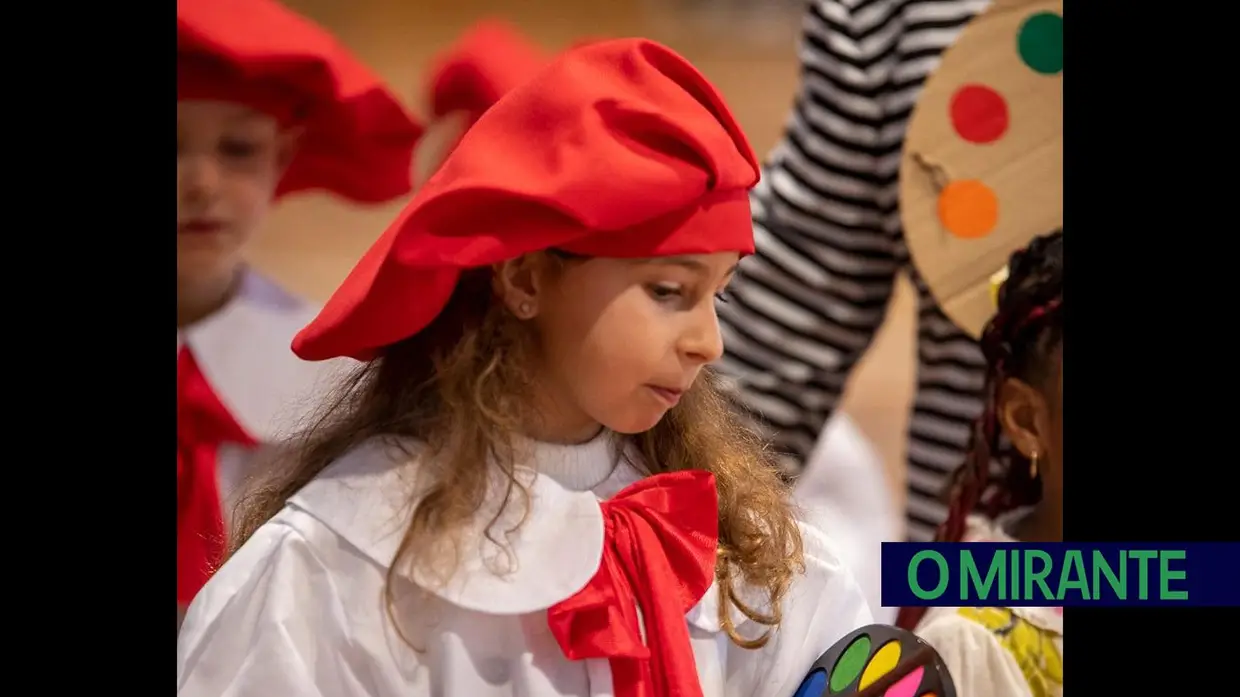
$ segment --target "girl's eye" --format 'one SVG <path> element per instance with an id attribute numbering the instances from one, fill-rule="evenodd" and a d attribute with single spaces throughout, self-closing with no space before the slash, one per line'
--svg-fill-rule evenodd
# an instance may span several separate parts
<path id="1" fill-rule="evenodd" d="M 666 284 L 655 284 L 648 286 L 648 292 L 654 299 L 662 301 L 677 298 L 682 295 L 682 290 L 679 286 Z"/>
<path id="2" fill-rule="evenodd" d="M 720 302 L 726 303 L 729 302 L 730 297 L 730 293 L 728 289 L 725 289 L 715 294 L 715 299 Z"/>
<path id="3" fill-rule="evenodd" d="M 220 150 L 226 157 L 241 159 L 251 157 L 260 150 L 258 145 L 249 141 L 238 139 L 225 139 L 220 144 Z"/>

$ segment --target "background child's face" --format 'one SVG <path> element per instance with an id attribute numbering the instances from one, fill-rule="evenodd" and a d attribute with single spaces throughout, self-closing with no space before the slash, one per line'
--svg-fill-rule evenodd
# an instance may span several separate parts
<path id="1" fill-rule="evenodd" d="M 178 191 L 177 224 L 178 276 L 183 279 L 207 279 L 232 272 L 240 261 L 243 248 L 261 223 L 271 203 L 276 186 L 292 152 L 293 138 L 290 132 L 282 131 L 275 119 L 240 105 L 220 102 L 178 101 Z"/>
<path id="2" fill-rule="evenodd" d="M 537 328 L 539 364 L 536 381 L 541 393 L 537 397 L 549 431 L 535 436 L 567 440 L 587 438 L 601 425 L 621 433 L 638 433 L 651 429 L 693 384 L 704 366 L 722 356 L 723 346 L 715 309 L 715 297 L 730 281 L 740 255 L 732 252 L 646 260 L 586 259 L 559 266 L 536 254 L 532 265 L 513 264 L 501 268 L 498 280 L 506 302 L 520 314 L 521 303 L 527 303 Z"/>

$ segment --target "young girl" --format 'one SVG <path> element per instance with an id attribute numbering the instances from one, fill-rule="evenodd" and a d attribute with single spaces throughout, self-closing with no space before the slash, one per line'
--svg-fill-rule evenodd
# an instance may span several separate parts
<path id="1" fill-rule="evenodd" d="M 879 621 L 894 622 L 896 608 L 881 608 L 878 595 L 880 584 L 877 549 L 881 542 L 901 539 L 891 488 L 885 478 L 883 463 L 867 438 L 846 413 L 836 413 L 828 423 L 794 490 L 794 500 L 802 507 L 805 517 L 831 533 L 845 562 L 855 573 L 862 588 L 867 591 L 872 612 Z M 548 60 L 535 45 L 507 24 L 492 20 L 478 23 L 438 58 L 430 82 L 431 125 L 418 153 L 421 160 L 426 150 L 445 153 L 464 129 L 469 127 L 503 95 L 533 75 Z M 426 147 L 430 140 L 438 141 L 434 147 Z M 426 164 L 437 167 L 437 159 Z"/>
<path id="2" fill-rule="evenodd" d="M 193 598 L 224 551 L 224 512 L 232 493 L 255 465 L 254 448 L 270 442 L 300 416 L 301 402 L 340 363 L 310 364 L 297 361 L 287 347 L 291 338 L 317 311 L 249 269 L 242 260 L 246 244 L 259 229 L 272 202 L 284 195 L 312 189 L 328 190 L 357 202 L 380 202 L 409 192 L 411 158 L 420 130 L 376 77 L 347 55 L 325 32 L 270 0 L 178 0 L 178 204 L 177 208 L 178 354 L 178 441 L 177 576 L 179 612 Z"/>
<path id="3" fill-rule="evenodd" d="M 309 361 L 350 355 L 369 365 L 309 434 L 298 457 L 255 493 L 236 540 L 243 543 L 194 601 L 179 641 L 179 695 L 465 696 L 787 697 L 813 661 L 839 637 L 870 619 L 863 594 L 821 533 L 795 522 L 784 487 L 757 442 L 737 425 L 705 367 L 723 352 L 714 308 L 741 255 L 753 252 L 747 191 L 759 174 L 752 150 L 719 94 L 693 67 L 667 48 L 642 39 L 600 42 L 568 51 L 485 113 L 293 345 Z"/>
<path id="4" fill-rule="evenodd" d="M 948 519 L 935 538 L 942 541 L 1062 541 L 1063 422 L 1063 236 L 1058 232 L 1034 240 L 1026 249 L 1013 255 L 999 295 L 999 310 L 983 334 L 982 347 L 989 365 L 986 408 L 975 428 L 972 448 L 953 491 Z M 937 649 L 947 663 L 961 697 L 1044 697 L 1062 695 L 1062 614 L 1057 608 L 904 608 L 899 624 L 912 629 Z M 993 482 L 987 466 L 1002 431 L 1013 444 L 1000 476 Z"/>

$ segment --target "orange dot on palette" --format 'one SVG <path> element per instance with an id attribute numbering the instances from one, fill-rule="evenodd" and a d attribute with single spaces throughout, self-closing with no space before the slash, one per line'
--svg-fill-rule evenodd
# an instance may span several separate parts
<path id="1" fill-rule="evenodd" d="M 986 236 L 995 228 L 998 217 L 998 200 L 993 191 L 982 182 L 975 180 L 957 180 L 949 183 L 941 192 L 938 199 L 938 214 L 943 227 L 951 234 L 962 239 L 978 239 Z"/>

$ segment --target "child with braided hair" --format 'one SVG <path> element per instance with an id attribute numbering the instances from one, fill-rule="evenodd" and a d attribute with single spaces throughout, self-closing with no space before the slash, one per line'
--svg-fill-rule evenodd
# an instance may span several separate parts
<path id="1" fill-rule="evenodd" d="M 984 412 L 975 425 L 970 452 L 954 483 L 947 519 L 935 539 L 950 542 L 1009 542 L 1015 540 L 1047 542 L 1062 541 L 1063 405 L 1063 238 L 1060 230 L 1032 241 L 1026 249 L 1013 253 L 998 298 L 998 311 L 985 328 L 981 344 L 988 365 Z M 1062 614 L 1058 608 L 917 608 L 903 608 L 898 624 L 915 631 L 938 650 L 950 669 L 961 697 L 1026 697 L 1059 696 L 1062 692 Z M 1002 465 L 996 473 L 989 467 L 994 454 Z M 999 437 L 1006 436 L 1012 447 L 999 449 Z"/>

